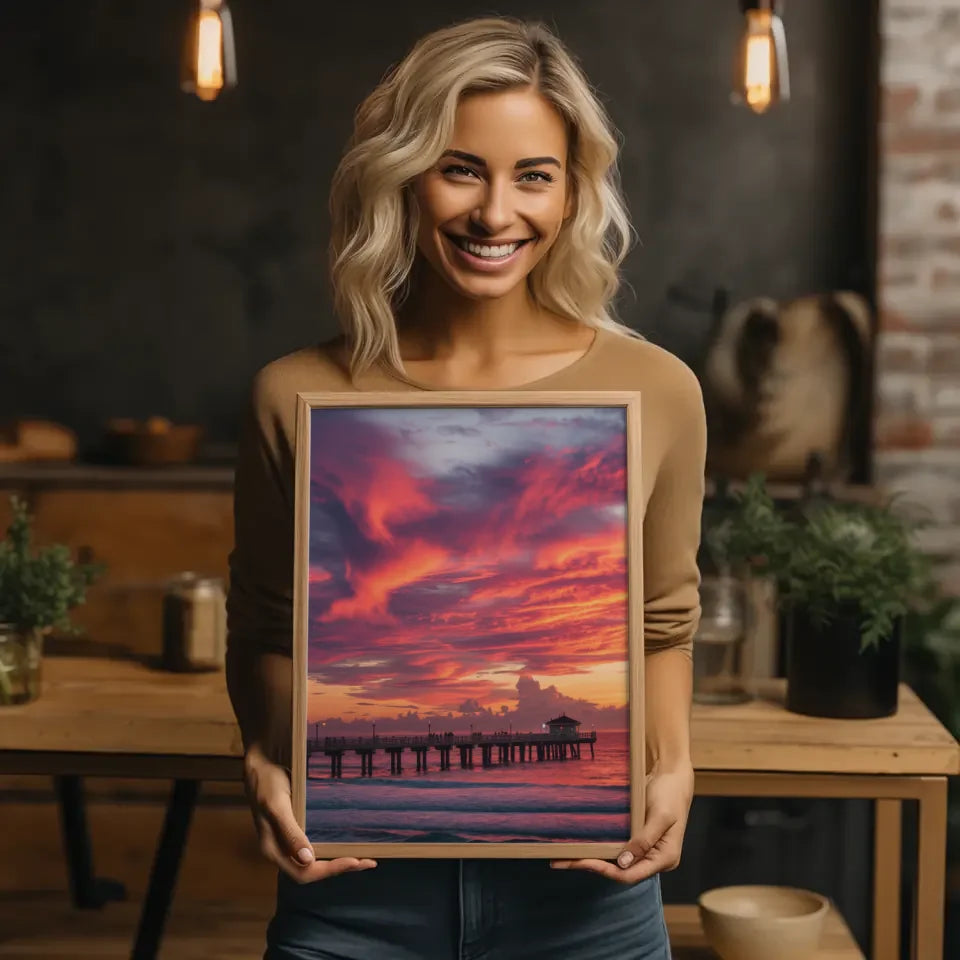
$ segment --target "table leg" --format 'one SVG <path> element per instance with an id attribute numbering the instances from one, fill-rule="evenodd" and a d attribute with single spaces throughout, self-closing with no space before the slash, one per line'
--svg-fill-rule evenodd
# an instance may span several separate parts
<path id="1" fill-rule="evenodd" d="M 82 777 L 74 775 L 61 775 L 53 778 L 59 808 L 71 897 L 74 906 L 81 909 L 99 909 L 109 900 L 125 900 L 126 892 L 122 882 L 94 876 L 93 861 L 86 814 L 85 797 Z"/>
<path id="2" fill-rule="evenodd" d="M 132 960 L 153 960 L 157 955 L 176 882 L 179 867 L 199 789 L 199 780 L 179 779 L 174 782 L 169 799 L 162 833 L 156 852 L 148 888 L 141 914 L 136 938 L 132 953 Z"/>
<path id="3" fill-rule="evenodd" d="M 918 804 L 918 836 L 917 873 L 913 915 L 912 960 L 940 960 L 943 956 L 945 913 L 946 842 L 947 836 L 947 782 L 945 777 L 924 777 Z"/>
<path id="4" fill-rule="evenodd" d="M 872 938 L 872 960 L 900 960 L 900 932 L 901 912 L 900 907 L 902 860 L 902 801 L 898 799 L 880 799 L 875 801 Z"/>

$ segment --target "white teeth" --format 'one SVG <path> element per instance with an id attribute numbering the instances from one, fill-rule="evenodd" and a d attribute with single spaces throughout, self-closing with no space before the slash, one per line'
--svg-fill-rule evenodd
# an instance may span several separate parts
<path id="1" fill-rule="evenodd" d="M 479 257 L 493 259 L 505 258 L 515 252 L 521 244 L 515 243 L 494 246 L 477 244 L 461 238 L 457 238 L 458 245 L 472 254 Z"/>

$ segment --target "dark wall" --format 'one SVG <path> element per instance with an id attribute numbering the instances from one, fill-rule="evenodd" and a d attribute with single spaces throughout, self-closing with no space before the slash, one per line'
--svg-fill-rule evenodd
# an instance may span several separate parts
<path id="1" fill-rule="evenodd" d="M 326 189 L 358 102 L 421 31 L 490 8 L 477 3 L 327 3 L 234 0 L 241 88 L 210 105 L 178 91 L 178 67 L 186 6 L 182 3 L 131 4 L 114 0 L 14 4 L 0 28 L 0 416 L 23 414 L 55 418 L 77 429 L 87 447 L 96 442 L 106 417 L 159 415 L 205 422 L 214 438 L 233 439 L 239 403 L 254 370 L 277 355 L 334 332 L 325 277 Z M 555 0 L 549 3 L 502 3 L 496 12 L 544 16 L 579 55 L 623 134 L 622 176 L 641 243 L 629 257 L 621 315 L 656 341 L 694 362 L 709 320 L 697 304 L 722 285 L 736 297 L 761 293 L 784 297 L 817 289 L 851 287 L 873 296 L 867 164 L 870 140 L 867 1 L 808 0 L 786 6 L 794 101 L 762 118 L 729 105 L 728 90 L 739 19 L 737 3 L 696 0 Z M 683 288 L 686 301 L 669 296 L 671 286 Z"/>

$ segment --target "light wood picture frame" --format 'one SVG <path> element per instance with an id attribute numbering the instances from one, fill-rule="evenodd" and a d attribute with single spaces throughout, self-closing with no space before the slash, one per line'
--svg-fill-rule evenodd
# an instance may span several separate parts
<path id="1" fill-rule="evenodd" d="M 615 858 L 644 822 L 646 766 L 644 707 L 643 577 L 640 393 L 612 391 L 483 390 L 297 394 L 293 679 L 291 764 L 293 808 L 318 857 Z"/>

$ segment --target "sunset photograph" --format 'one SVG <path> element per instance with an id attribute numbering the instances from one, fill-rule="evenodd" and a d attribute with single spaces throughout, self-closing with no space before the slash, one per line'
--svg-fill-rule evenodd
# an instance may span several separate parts
<path id="1" fill-rule="evenodd" d="M 312 842 L 620 842 L 629 836 L 628 606 L 625 409 L 615 406 L 434 406 L 314 407 L 310 415 L 309 542 L 306 721 L 306 830 Z"/>

